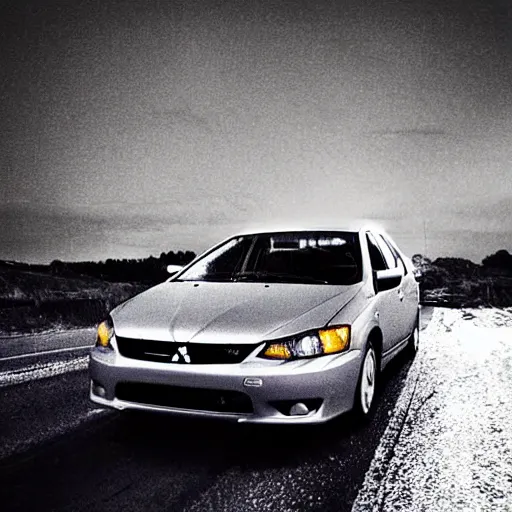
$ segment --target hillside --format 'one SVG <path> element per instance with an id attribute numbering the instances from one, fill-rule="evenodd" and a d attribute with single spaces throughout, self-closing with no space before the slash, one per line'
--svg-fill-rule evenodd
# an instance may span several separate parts
<path id="1" fill-rule="evenodd" d="M 85 276 L 77 277 L 60 277 L 48 273 L 9 268 L 0 263 L 0 333 L 31 332 L 59 328 L 81 327 L 93 325 L 102 319 L 108 310 L 146 288 L 147 286 L 135 283 L 110 283 Z"/>
<path id="2" fill-rule="evenodd" d="M 168 264 L 185 264 L 195 257 L 194 252 L 164 253 L 158 258 L 151 257 L 140 260 L 108 260 L 104 262 L 85 262 L 71 263 L 55 261 L 48 265 L 37 265 L 6 261 L 0 261 L 0 333 L 31 332 L 50 329 L 89 326 L 96 324 L 115 306 L 147 288 L 165 280 L 168 276 L 165 269 Z"/>

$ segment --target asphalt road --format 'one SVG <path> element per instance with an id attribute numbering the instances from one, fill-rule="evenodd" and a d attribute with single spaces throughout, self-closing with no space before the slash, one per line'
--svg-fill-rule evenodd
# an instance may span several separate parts
<path id="1" fill-rule="evenodd" d="M 349 511 L 360 487 L 405 381 L 410 363 L 403 355 L 390 365 L 383 376 L 379 403 L 371 424 L 358 424 L 350 414 L 318 427 L 249 426 L 215 421 L 178 419 L 156 414 L 130 414 L 94 409 L 88 402 L 88 378 L 85 370 L 67 372 L 56 376 L 0 387 L 0 510 L 83 511 L 135 510 L 204 511 L 296 510 Z M 78 356 L 72 352 L 43 354 L 39 359 L 66 361 Z M 20 359 L 2 362 L 2 372 L 8 363 L 19 369 Z M 422 323 L 428 323 L 431 312 L 425 308 Z M 39 364 L 38 356 L 31 356 L 28 364 Z"/>

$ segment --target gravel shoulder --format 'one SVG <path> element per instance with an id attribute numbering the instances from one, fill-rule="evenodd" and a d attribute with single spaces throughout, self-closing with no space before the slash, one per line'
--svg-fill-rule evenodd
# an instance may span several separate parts
<path id="1" fill-rule="evenodd" d="M 436 309 L 429 327 L 423 334 L 420 351 L 410 370 L 408 379 L 395 408 L 393 416 L 382 438 L 364 482 L 353 507 L 353 512 L 386 511 L 512 511 L 512 436 L 509 427 L 512 411 L 512 311 L 497 309 Z"/>

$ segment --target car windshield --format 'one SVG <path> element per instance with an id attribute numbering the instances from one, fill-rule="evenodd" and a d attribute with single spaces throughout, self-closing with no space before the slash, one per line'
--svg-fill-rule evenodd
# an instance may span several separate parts
<path id="1" fill-rule="evenodd" d="M 297 232 L 269 233 L 240 236 L 231 239 L 207 254 L 179 276 L 176 281 L 212 281 L 216 282 L 231 281 L 347 285 L 358 283 L 362 279 L 361 256 L 358 234 L 346 232 L 321 232 L 301 231 Z"/>

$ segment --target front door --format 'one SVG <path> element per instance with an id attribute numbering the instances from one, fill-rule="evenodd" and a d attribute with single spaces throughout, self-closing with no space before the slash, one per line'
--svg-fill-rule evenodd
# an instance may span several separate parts
<path id="1" fill-rule="evenodd" d="M 383 356 L 395 346 L 407 337 L 406 314 L 402 287 L 402 283 L 396 287 L 388 290 L 376 292 L 376 300 L 379 323 L 383 336 Z M 389 255 L 381 249 L 380 245 L 372 233 L 367 232 L 367 239 L 371 263 L 373 271 L 384 270 L 393 267 L 394 258 L 390 251 Z M 389 258 L 390 254 L 393 261 Z"/>

